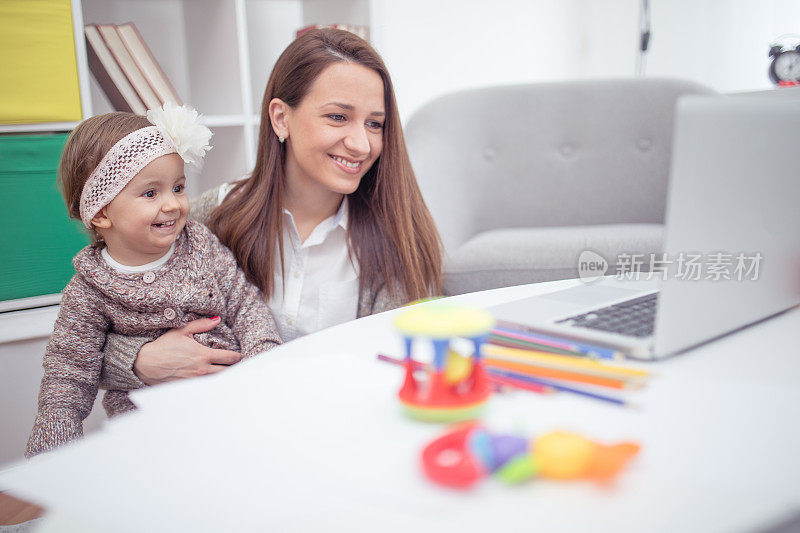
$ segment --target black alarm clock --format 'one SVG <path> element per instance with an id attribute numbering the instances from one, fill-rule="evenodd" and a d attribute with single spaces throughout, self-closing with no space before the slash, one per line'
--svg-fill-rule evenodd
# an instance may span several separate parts
<path id="1" fill-rule="evenodd" d="M 769 55 L 772 59 L 768 72 L 770 80 L 777 85 L 796 84 L 800 84 L 800 37 L 796 36 L 785 36 L 784 38 L 780 38 L 770 45 Z"/>

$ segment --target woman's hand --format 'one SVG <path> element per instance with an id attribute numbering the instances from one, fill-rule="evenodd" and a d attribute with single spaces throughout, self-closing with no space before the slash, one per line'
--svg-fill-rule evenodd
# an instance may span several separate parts
<path id="1" fill-rule="evenodd" d="M 149 386 L 175 380 L 216 373 L 224 369 L 229 365 L 239 362 L 242 357 L 239 353 L 232 351 L 205 347 L 194 340 L 193 335 L 211 330 L 219 324 L 219 316 L 211 319 L 198 319 L 188 323 L 180 328 L 170 330 L 155 340 L 142 346 L 134 362 L 133 371 L 140 380 Z"/>

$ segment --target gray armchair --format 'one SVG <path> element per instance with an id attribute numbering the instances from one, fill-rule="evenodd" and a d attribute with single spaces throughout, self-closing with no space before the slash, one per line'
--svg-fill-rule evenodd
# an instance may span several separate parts
<path id="1" fill-rule="evenodd" d="M 714 93 L 711 89 L 686 81 L 663 79 L 622 79 L 548 83 L 475 89 L 442 96 L 425 105 L 408 120 L 406 140 L 417 179 L 442 236 L 448 256 L 445 275 L 445 292 L 455 294 L 504 286 L 577 277 L 578 257 L 583 250 L 593 250 L 607 259 L 613 271 L 619 253 L 656 253 L 661 249 L 675 103 L 681 95 Z"/>

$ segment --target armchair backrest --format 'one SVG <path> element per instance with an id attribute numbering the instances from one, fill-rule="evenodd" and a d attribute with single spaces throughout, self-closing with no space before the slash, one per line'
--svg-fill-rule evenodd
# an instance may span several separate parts
<path id="1" fill-rule="evenodd" d="M 448 249 L 457 246 L 479 232 L 500 228 L 566 226 L 612 223 L 663 222 L 664 216 L 675 103 L 682 95 L 714 93 L 711 89 L 689 81 L 665 79 L 621 79 L 542 83 L 474 89 L 445 95 L 426 104 L 409 119 L 406 129 L 406 139 L 413 167 L 425 198 Z"/>

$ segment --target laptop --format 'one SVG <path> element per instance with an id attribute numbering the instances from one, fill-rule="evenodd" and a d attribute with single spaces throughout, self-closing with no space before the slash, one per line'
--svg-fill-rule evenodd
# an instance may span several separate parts
<path id="1" fill-rule="evenodd" d="M 638 359 L 656 359 L 678 353 L 779 313 L 800 303 L 800 150 L 800 99 L 724 96 L 683 97 L 677 105 L 663 250 L 657 257 L 617 257 L 617 270 L 604 277 L 601 265 L 613 263 L 591 251 L 581 253 L 579 269 L 584 283 L 577 287 L 503 304 L 490 309 L 501 326 L 607 347 Z M 642 272 L 652 262 L 654 272 Z"/>

